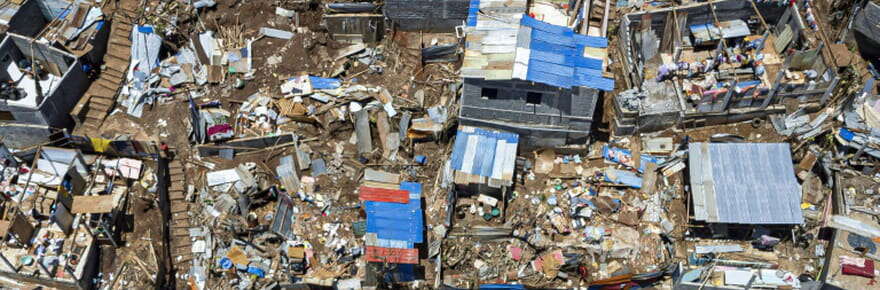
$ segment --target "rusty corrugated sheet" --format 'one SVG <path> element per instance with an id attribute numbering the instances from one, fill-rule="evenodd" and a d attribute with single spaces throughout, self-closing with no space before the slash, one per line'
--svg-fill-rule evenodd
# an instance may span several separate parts
<path id="1" fill-rule="evenodd" d="M 361 186 L 359 190 L 359 199 L 363 201 L 394 202 L 392 203 L 404 203 L 404 204 L 409 202 L 409 192 L 405 190 L 394 189 L 378 188 L 373 187 Z"/>
<path id="2" fill-rule="evenodd" d="M 368 246 L 366 248 L 365 257 L 368 262 L 390 263 L 403 264 L 418 264 L 418 250 L 414 248 L 411 249 L 388 248 Z"/>

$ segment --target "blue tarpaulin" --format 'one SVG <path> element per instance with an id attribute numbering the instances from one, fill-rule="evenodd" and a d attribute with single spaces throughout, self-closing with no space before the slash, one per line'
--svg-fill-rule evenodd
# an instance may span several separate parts
<path id="1" fill-rule="evenodd" d="M 839 133 L 840 137 L 847 141 L 851 141 L 854 139 L 855 135 L 854 133 L 849 130 L 845 128 L 840 128 Z"/>
<path id="2" fill-rule="evenodd" d="M 619 170 L 610 168 L 605 171 L 605 181 L 612 182 L 612 183 L 626 185 L 633 188 L 641 188 L 642 178 L 637 176 L 635 173 L 629 171 Z"/>
<path id="3" fill-rule="evenodd" d="M 339 88 L 342 85 L 340 79 L 330 78 L 325 78 L 312 76 L 308 76 L 310 81 L 313 89 L 320 90 L 330 90 Z"/>
<path id="4" fill-rule="evenodd" d="M 603 157 L 610 161 L 630 167 L 634 167 L 634 161 L 631 152 L 628 150 L 609 146 L 605 145 L 603 148 Z M 653 157 L 649 155 L 642 154 L 641 156 L 640 165 L 638 169 L 639 172 L 644 172 L 645 169 L 648 163 L 658 163 L 661 161 L 657 158 Z"/>

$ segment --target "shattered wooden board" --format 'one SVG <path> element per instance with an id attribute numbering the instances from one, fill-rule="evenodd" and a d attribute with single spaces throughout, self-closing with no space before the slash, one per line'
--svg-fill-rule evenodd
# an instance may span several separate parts
<path id="1" fill-rule="evenodd" d="M 208 67 L 208 82 L 211 83 L 218 83 L 222 81 L 224 75 L 223 71 L 223 67 L 219 65 L 212 65 Z"/>
<path id="2" fill-rule="evenodd" d="M 250 262 L 245 252 L 240 249 L 240 248 L 236 246 L 232 246 L 228 252 L 227 253 L 227 258 L 229 258 L 234 264 L 241 265 L 246 265 Z"/>
<path id="3" fill-rule="evenodd" d="M 2 220 L 0 220 L 0 237 L 5 237 L 9 230 L 11 224 L 10 221 Z"/>
<path id="4" fill-rule="evenodd" d="M 116 206 L 116 200 L 115 195 L 100 195 L 96 196 L 74 196 L 72 208 L 71 212 L 75 214 L 88 213 L 110 213 Z"/>

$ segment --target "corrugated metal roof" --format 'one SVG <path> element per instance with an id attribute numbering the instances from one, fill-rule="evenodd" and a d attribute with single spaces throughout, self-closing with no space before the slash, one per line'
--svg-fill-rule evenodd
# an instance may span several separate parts
<path id="1" fill-rule="evenodd" d="M 795 177 L 789 144 L 783 143 L 690 143 L 689 148 L 689 167 L 695 212 L 695 219 L 712 223 L 759 224 L 803 224 L 803 216 L 800 207 L 801 189 Z"/>
<path id="2" fill-rule="evenodd" d="M 697 41 L 705 41 L 716 40 L 722 38 L 731 38 L 748 36 L 752 33 L 745 22 L 739 19 L 720 22 L 720 28 L 712 23 L 692 25 L 689 28 Z"/>
<path id="3" fill-rule="evenodd" d="M 280 195 L 277 205 L 274 219 L 271 227 L 272 231 L 288 239 L 293 238 L 292 228 L 293 220 L 293 205 L 288 195 Z"/>
<path id="4" fill-rule="evenodd" d="M 388 248 L 368 246 L 367 245 L 365 253 L 365 259 L 369 262 L 387 263 L 406 264 L 418 264 L 418 249 L 412 249 Z"/>
<path id="5" fill-rule="evenodd" d="M 512 179 L 519 139 L 518 134 L 465 126 L 460 126 L 457 133 L 452 154 L 452 166 L 453 170 L 475 175 L 508 181 Z"/>
<path id="6" fill-rule="evenodd" d="M 409 202 L 409 192 L 405 190 L 380 188 L 361 186 L 359 189 L 359 199 L 363 201 L 367 201 L 388 202 L 405 204 Z"/>
<path id="7" fill-rule="evenodd" d="M 421 191 L 421 184 L 410 182 L 401 182 L 400 189 L 409 192 L 409 201 L 406 203 L 399 203 L 372 201 L 365 201 L 365 210 L 367 214 L 367 232 L 376 234 L 378 239 L 399 240 L 414 243 L 419 243 L 423 242 L 423 234 L 424 222 L 422 218 L 422 212 L 420 199 Z"/>
<path id="8" fill-rule="evenodd" d="M 606 38 L 581 35 L 574 32 L 571 28 L 549 24 L 520 13 L 516 13 L 488 16 L 478 15 L 478 11 L 485 10 L 488 5 L 486 0 L 478 1 L 471 1 L 471 13 L 468 19 L 468 26 L 472 27 L 466 39 L 464 62 L 461 72 L 463 77 L 501 80 L 508 79 L 517 79 L 538 82 L 558 87 L 567 88 L 581 86 L 610 91 L 614 89 L 614 79 L 602 77 L 603 59 L 594 58 L 597 54 L 607 58 L 607 53 L 599 53 L 595 50 L 605 50 L 609 44 Z M 509 54 L 515 51 L 515 61 L 510 61 L 510 56 L 500 59 L 491 56 L 499 54 Z M 488 2 L 497 5 L 498 1 Z M 504 12 L 517 12 L 515 9 Z M 515 41 L 511 42 L 511 37 L 515 37 Z"/>
<path id="9" fill-rule="evenodd" d="M 390 248 L 414 248 L 414 243 L 400 240 L 382 239 L 378 238 L 376 233 L 368 233 L 364 235 L 365 244 L 368 246 L 372 246 Z"/>

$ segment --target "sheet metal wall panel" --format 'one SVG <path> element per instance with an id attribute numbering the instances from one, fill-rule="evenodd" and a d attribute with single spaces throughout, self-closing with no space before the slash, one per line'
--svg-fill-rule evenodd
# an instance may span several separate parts
<path id="1" fill-rule="evenodd" d="M 550 51 L 534 50 L 530 50 L 529 56 L 531 61 L 541 61 L 549 63 L 560 64 L 567 64 L 572 59 L 566 55 Z"/>
<path id="2" fill-rule="evenodd" d="M 517 134 L 502 132 L 485 130 L 480 128 L 461 126 L 457 133 L 451 160 L 453 170 L 488 177 L 494 176 L 496 171 L 504 170 L 496 167 L 495 159 L 499 153 L 497 149 L 500 143 L 512 144 L 515 149 L 519 138 Z M 505 151 L 503 158 L 508 159 L 511 154 L 515 159 L 516 150 L 511 151 Z"/>
<path id="3" fill-rule="evenodd" d="M 413 199 L 418 199 L 421 197 L 422 191 L 422 185 L 421 183 L 409 182 L 401 182 L 400 185 L 400 189 L 408 191 L 410 194 L 410 198 Z"/>
<path id="4" fill-rule="evenodd" d="M 464 131 L 459 130 L 456 135 L 455 141 L 453 147 L 453 153 L 451 158 L 452 162 L 452 166 L 453 170 L 460 171 L 462 170 L 462 166 L 464 154 L 467 144 L 467 133 L 463 132 Z"/>
<path id="5" fill-rule="evenodd" d="M 492 167 L 494 163 L 495 150 L 496 146 L 499 141 L 497 138 L 487 138 L 481 140 L 479 153 L 481 157 L 482 155 L 480 166 L 479 168 L 475 168 L 475 172 L 480 172 L 479 175 L 482 176 L 492 176 Z"/>
<path id="6" fill-rule="evenodd" d="M 418 264 L 418 249 L 407 249 L 387 248 L 367 246 L 365 250 L 365 259 L 369 262 L 387 263 L 408 264 Z"/>
<path id="7" fill-rule="evenodd" d="M 410 243 L 421 243 L 423 239 L 424 222 L 422 218 L 421 199 L 421 184 L 410 182 L 404 182 L 400 184 L 400 188 L 409 194 L 409 202 L 405 204 L 399 203 L 380 202 L 370 201 L 365 201 L 365 210 L 367 214 L 366 229 L 367 233 L 374 234 L 377 239 L 384 240 L 402 241 Z"/>
<path id="8" fill-rule="evenodd" d="M 400 240 L 386 239 L 381 239 L 376 237 L 378 236 L 374 233 L 366 233 L 364 236 L 365 246 L 371 246 L 389 248 L 400 248 L 404 249 L 409 248 L 414 248 L 416 244 L 409 242 Z"/>
<path id="9" fill-rule="evenodd" d="M 549 32 L 539 31 L 539 33 L 531 33 L 532 41 L 540 41 L 563 46 L 570 47 L 574 47 L 575 43 L 572 32 L 558 34 Z"/>
<path id="10" fill-rule="evenodd" d="M 707 215 L 705 205 L 705 188 L 703 184 L 703 172 L 702 163 L 703 154 L 698 143 L 688 143 L 688 159 L 689 163 L 688 167 L 690 180 L 695 219 L 699 221 L 704 221 L 707 219 Z"/>
<path id="11" fill-rule="evenodd" d="M 405 190 L 399 190 L 361 186 L 359 189 L 359 199 L 363 201 L 370 201 L 387 202 L 400 203 L 404 204 L 409 202 L 409 192 Z"/>
<path id="12" fill-rule="evenodd" d="M 574 83 L 577 85 L 593 88 L 599 89 L 605 91 L 612 91 L 614 88 L 614 80 L 609 78 L 601 77 L 597 77 L 589 75 L 578 75 Z"/>

